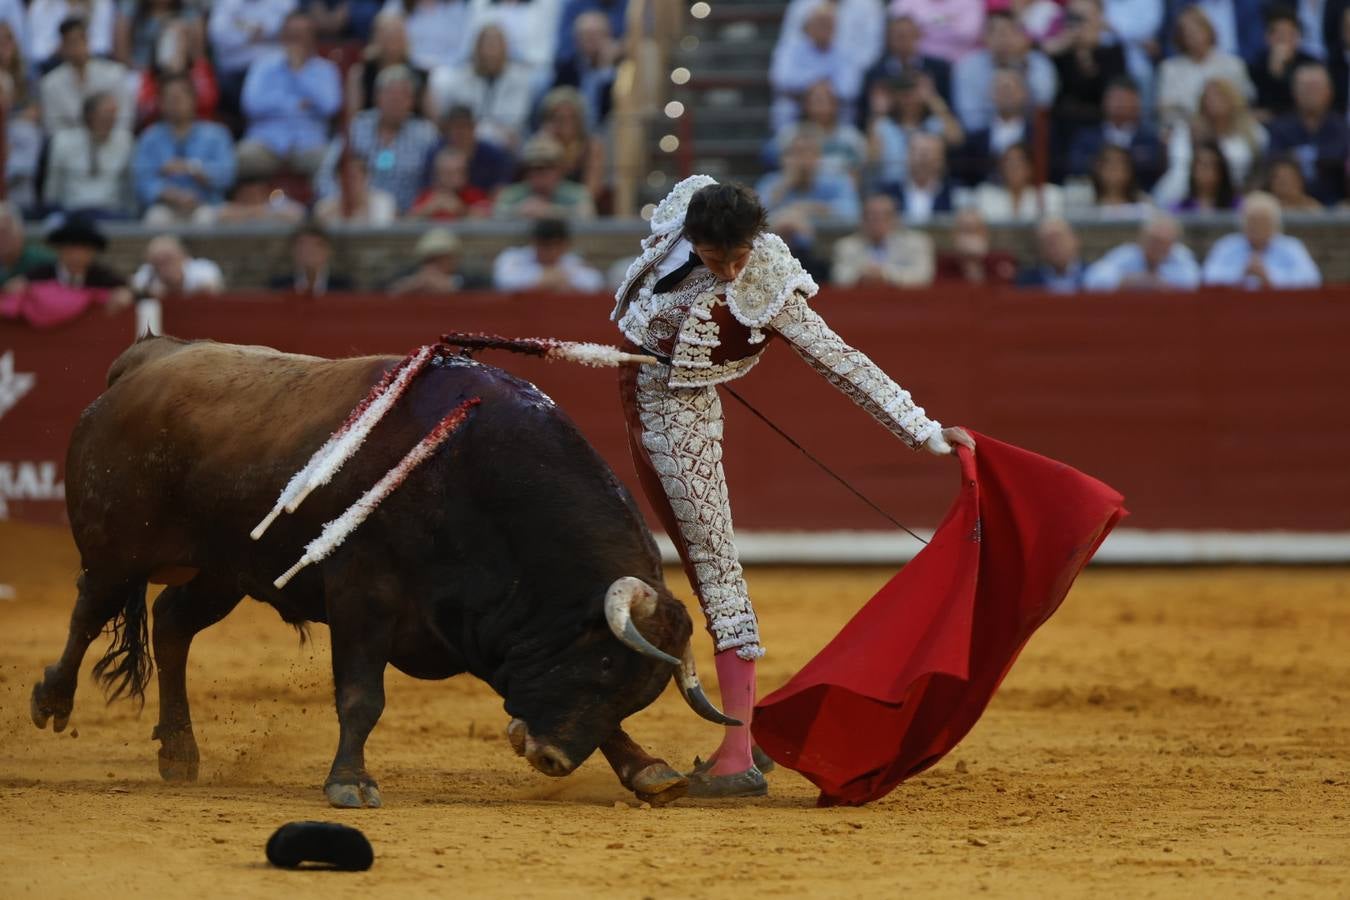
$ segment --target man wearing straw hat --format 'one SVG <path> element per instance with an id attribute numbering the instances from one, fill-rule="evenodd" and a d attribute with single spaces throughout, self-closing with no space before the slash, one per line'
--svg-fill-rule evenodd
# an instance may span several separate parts
<path id="1" fill-rule="evenodd" d="M 390 294 L 431 294 L 452 293 L 463 289 L 465 279 L 457 272 L 460 249 L 460 239 L 447 228 L 433 228 L 420 237 L 414 249 L 416 267 L 413 272 L 395 281 L 389 288 Z"/>

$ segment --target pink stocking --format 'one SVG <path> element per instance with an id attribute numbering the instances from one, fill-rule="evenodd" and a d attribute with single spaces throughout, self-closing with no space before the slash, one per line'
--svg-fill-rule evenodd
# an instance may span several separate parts
<path id="1" fill-rule="evenodd" d="M 744 772 L 752 765 L 752 740 L 750 727 L 755 699 L 756 685 L 756 661 L 741 659 L 734 649 L 716 654 L 714 658 L 718 676 L 723 711 L 731 717 L 740 720 L 744 725 L 737 727 L 728 727 L 722 742 L 715 755 L 715 763 L 711 773 L 716 776 Z"/>

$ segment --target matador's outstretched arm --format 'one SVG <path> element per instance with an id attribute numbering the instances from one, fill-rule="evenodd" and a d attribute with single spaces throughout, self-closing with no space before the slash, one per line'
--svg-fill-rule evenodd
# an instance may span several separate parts
<path id="1" fill-rule="evenodd" d="M 924 448 L 936 454 L 950 454 L 951 448 L 943 433 L 941 424 L 927 416 L 924 409 L 914 403 L 909 392 L 905 390 L 864 354 L 844 342 L 808 304 L 805 298 L 794 292 L 777 315 L 770 321 L 769 326 L 787 341 L 815 369 L 842 392 L 913 449 Z"/>

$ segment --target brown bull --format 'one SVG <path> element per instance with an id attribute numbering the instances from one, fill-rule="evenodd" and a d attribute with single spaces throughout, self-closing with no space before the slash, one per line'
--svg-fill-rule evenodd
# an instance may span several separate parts
<path id="1" fill-rule="evenodd" d="M 699 688 L 689 653 L 690 617 L 665 586 L 656 548 L 628 492 L 562 412 L 531 384 L 462 357 L 440 355 L 414 382 L 336 477 L 254 543 L 248 534 L 285 485 L 396 360 L 384 357 L 330 360 L 249 347 L 157 337 L 140 341 L 113 362 L 107 391 L 87 408 L 72 436 L 67 463 L 67 505 L 83 569 L 66 649 L 32 691 L 34 724 L 62 731 L 71 714 L 79 666 L 92 640 L 112 621 L 115 642 L 93 669 L 111 695 L 142 696 L 151 671 L 148 642 L 158 665 L 160 772 L 168 780 L 194 780 L 199 766 L 185 686 L 185 665 L 193 635 L 225 617 L 246 594 L 272 605 L 288 623 L 322 622 L 330 627 L 340 740 L 324 792 L 335 806 L 379 806 L 379 789 L 365 768 L 364 743 L 384 708 L 383 672 L 390 663 L 414 678 L 441 679 L 466 671 L 486 681 L 504 698 L 513 747 L 546 775 L 566 775 L 600 747 L 623 783 L 645 799 L 666 803 L 684 793 L 685 780 L 626 736 L 620 723 L 658 698 L 674 670 L 685 697 L 700 715 L 720 720 Z M 418 469 L 327 559 L 300 572 L 283 590 L 271 586 L 313 538 L 451 410 L 479 397 L 467 423 Z M 153 605 L 153 629 L 147 628 L 147 582 L 168 584 Z"/>

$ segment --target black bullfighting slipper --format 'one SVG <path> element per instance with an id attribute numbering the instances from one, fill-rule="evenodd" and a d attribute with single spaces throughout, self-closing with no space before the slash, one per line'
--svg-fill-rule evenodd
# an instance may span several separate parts
<path id="1" fill-rule="evenodd" d="M 319 866 L 348 871 L 364 871 L 373 865 L 373 850 L 368 840 L 359 830 L 342 824 L 327 822 L 304 821 L 287 823 L 279 828 L 271 837 L 266 846 L 267 859 L 275 866 L 292 869 L 301 867 L 302 863 L 314 863 Z"/>
<path id="2" fill-rule="evenodd" d="M 761 773 L 766 775 L 776 769 L 776 763 L 757 745 L 753 745 L 752 750 L 752 760 L 755 767 L 759 769 Z M 714 765 L 712 760 L 705 761 L 696 756 L 691 774 L 696 774 L 708 771 Z"/>
<path id="3" fill-rule="evenodd" d="M 698 772 L 691 774 L 689 781 L 688 797 L 699 799 L 724 799 L 765 796 L 768 792 L 768 784 L 762 772 L 754 765 L 742 772 L 725 775 L 713 775 L 706 772 Z"/>

